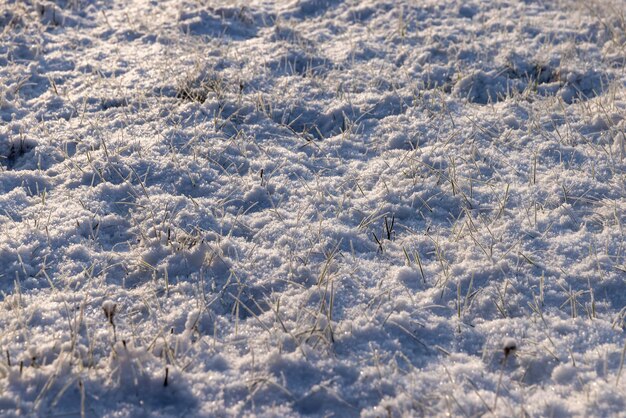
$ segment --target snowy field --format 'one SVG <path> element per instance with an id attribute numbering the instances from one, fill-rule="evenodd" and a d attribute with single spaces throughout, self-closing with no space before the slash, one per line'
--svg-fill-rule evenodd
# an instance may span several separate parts
<path id="1" fill-rule="evenodd" d="M 626 4 L 624 0 L 495 1 L 427 0 L 0 0 L 0 416 L 171 417 L 218 416 L 407 417 L 411 416 L 626 417 L 626 69 Z"/>

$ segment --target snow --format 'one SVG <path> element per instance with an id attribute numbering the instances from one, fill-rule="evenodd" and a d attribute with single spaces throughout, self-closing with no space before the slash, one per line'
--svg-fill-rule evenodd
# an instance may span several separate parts
<path id="1" fill-rule="evenodd" d="M 626 25 L 624 0 L 566 0 L 558 2 L 358 0 L 162 0 L 5 0 L 0 15 L 0 413 L 4 416 L 424 416 L 626 416 L 626 260 L 624 230 L 626 219 Z"/>

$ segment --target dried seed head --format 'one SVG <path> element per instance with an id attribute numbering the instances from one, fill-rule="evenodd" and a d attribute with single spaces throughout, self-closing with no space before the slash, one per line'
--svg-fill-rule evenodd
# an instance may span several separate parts
<path id="1" fill-rule="evenodd" d="M 116 307 L 117 307 L 116 303 L 110 300 L 105 300 L 102 305 L 102 307 L 106 317 L 110 324 L 113 324 L 113 319 L 116 311 Z"/>
<path id="2" fill-rule="evenodd" d="M 514 338 L 508 338 L 504 340 L 503 345 L 503 349 L 505 357 L 506 358 L 507 357 L 517 349 L 517 344 Z"/>

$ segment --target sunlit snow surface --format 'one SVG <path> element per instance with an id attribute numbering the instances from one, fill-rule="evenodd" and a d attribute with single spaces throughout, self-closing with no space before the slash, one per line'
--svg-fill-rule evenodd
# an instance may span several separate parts
<path id="1" fill-rule="evenodd" d="M 208 0 L 3 0 L 0 15 L 0 416 L 365 416 L 626 416 L 625 328 L 626 324 L 626 5 L 623 0 L 503 1 L 277 0 L 240 2 Z"/>

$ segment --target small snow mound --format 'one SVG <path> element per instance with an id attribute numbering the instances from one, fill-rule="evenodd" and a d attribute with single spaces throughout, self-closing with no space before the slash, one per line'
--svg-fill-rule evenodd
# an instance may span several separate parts
<path id="1" fill-rule="evenodd" d="M 248 205 L 263 206 L 269 201 L 269 197 L 266 189 L 260 185 L 257 184 L 245 193 L 243 197 L 244 202 Z"/>
<path id="2" fill-rule="evenodd" d="M 454 87 L 454 93 L 460 97 L 467 98 L 471 103 L 486 104 L 503 100 L 513 91 L 519 91 L 520 89 L 513 80 L 510 80 L 503 76 L 482 71 L 478 71 L 461 79 Z"/>
<path id="3" fill-rule="evenodd" d="M 186 330 L 190 330 L 194 329 L 197 325 L 199 320 L 202 313 L 200 309 L 195 309 L 188 313 L 187 318 L 185 324 L 185 328 Z"/>
<path id="4" fill-rule="evenodd" d="M 504 117 L 502 121 L 503 123 L 511 129 L 516 130 L 520 129 L 520 125 L 519 122 L 516 117 L 512 115 L 507 115 L 509 116 Z"/>
<path id="5" fill-rule="evenodd" d="M 570 104 L 577 100 L 588 100 L 601 94 L 606 89 L 609 80 L 606 75 L 596 70 L 591 69 L 584 72 L 577 70 L 573 70 L 569 71 L 565 70 L 561 73 L 561 80 L 566 81 L 561 88 L 559 93 L 564 102 Z"/>
<path id="6" fill-rule="evenodd" d="M 605 130 L 609 129 L 610 125 L 609 124 L 610 121 L 603 115 L 594 115 L 591 120 L 589 127 L 596 131 L 605 131 Z"/>
<path id="7" fill-rule="evenodd" d="M 551 377 L 554 382 L 564 385 L 570 384 L 575 378 L 577 373 L 577 369 L 573 366 L 569 364 L 562 364 L 555 367 L 552 373 Z"/>
<path id="8" fill-rule="evenodd" d="M 405 133 L 401 132 L 395 132 L 390 134 L 387 143 L 387 148 L 391 150 L 392 149 L 402 149 L 409 150 L 413 148 L 410 140 Z"/>
<path id="9" fill-rule="evenodd" d="M 412 289 L 417 289 L 422 287 L 422 278 L 418 270 L 411 267 L 406 266 L 402 266 L 396 270 L 395 275 L 396 278 L 399 282 Z"/>
<path id="10" fill-rule="evenodd" d="M 201 242 L 190 249 L 184 252 L 186 262 L 189 268 L 193 270 L 201 268 L 205 260 L 207 255 L 211 250 L 209 245 L 205 242 Z"/>

